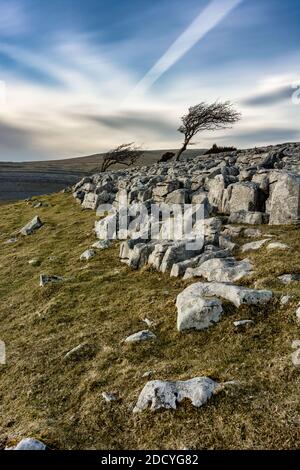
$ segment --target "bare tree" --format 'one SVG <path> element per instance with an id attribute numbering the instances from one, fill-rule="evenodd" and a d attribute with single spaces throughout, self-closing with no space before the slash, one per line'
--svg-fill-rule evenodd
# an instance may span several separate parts
<path id="1" fill-rule="evenodd" d="M 175 159 L 178 161 L 182 153 L 187 149 L 188 145 L 191 145 L 191 141 L 195 135 L 201 131 L 222 129 L 228 127 L 240 120 L 241 114 L 234 109 L 232 103 L 228 101 L 224 102 L 217 102 L 210 104 L 203 102 L 195 106 L 189 108 L 188 114 L 182 117 L 182 124 L 179 128 L 178 131 L 184 134 L 184 141 L 182 147 L 178 152 Z"/>
<path id="2" fill-rule="evenodd" d="M 116 164 L 128 166 L 128 167 L 134 164 L 143 154 L 143 150 L 139 147 L 132 143 L 122 144 L 110 151 L 104 154 L 103 160 L 100 171 L 103 172 L 107 171 L 109 167 Z"/>

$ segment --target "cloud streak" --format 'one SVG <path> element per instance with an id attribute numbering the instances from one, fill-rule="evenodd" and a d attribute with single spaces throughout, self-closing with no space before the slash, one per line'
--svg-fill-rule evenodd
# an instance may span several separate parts
<path id="1" fill-rule="evenodd" d="M 155 82 L 184 56 L 187 52 L 209 32 L 214 28 L 234 9 L 240 4 L 241 4 L 243 0 L 212 0 L 209 4 L 196 18 L 190 25 L 177 39 L 148 72 L 134 89 L 133 94 L 136 95 L 144 94 Z"/>

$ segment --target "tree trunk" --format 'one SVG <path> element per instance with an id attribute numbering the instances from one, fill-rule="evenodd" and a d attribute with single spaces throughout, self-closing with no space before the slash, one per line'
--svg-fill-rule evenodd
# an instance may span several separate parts
<path id="1" fill-rule="evenodd" d="M 175 161 L 179 161 L 180 159 L 180 157 L 185 150 L 187 149 L 187 145 L 189 144 L 185 143 L 184 143 L 182 147 L 178 152 L 175 158 Z"/>

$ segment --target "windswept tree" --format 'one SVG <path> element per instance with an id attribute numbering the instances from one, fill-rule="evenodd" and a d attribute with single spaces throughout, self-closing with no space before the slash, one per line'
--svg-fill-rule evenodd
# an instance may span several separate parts
<path id="1" fill-rule="evenodd" d="M 103 172 L 107 171 L 112 165 L 123 165 L 128 167 L 131 166 L 137 162 L 139 158 L 143 155 L 144 151 L 133 143 L 129 143 L 127 144 L 122 144 L 110 151 L 104 154 L 103 160 L 100 171 Z"/>
<path id="2" fill-rule="evenodd" d="M 175 157 L 177 162 L 180 158 L 181 154 L 187 149 L 188 145 L 191 145 L 191 141 L 199 132 L 204 131 L 217 130 L 230 127 L 241 119 L 241 114 L 235 110 L 231 102 L 227 101 L 225 102 L 217 102 L 210 104 L 204 102 L 189 108 L 188 112 L 189 113 L 182 117 L 182 124 L 179 128 L 178 131 L 184 134 L 184 141 L 182 146 Z"/>

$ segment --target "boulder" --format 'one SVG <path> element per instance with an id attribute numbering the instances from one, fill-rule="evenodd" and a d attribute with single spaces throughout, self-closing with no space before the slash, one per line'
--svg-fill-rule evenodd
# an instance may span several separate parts
<path id="1" fill-rule="evenodd" d="M 35 216 L 33 219 L 20 230 L 20 234 L 27 236 L 31 234 L 35 231 L 42 227 L 43 223 L 42 222 L 38 216 Z"/>
<path id="2" fill-rule="evenodd" d="M 236 183 L 230 186 L 231 192 L 229 203 L 230 213 L 239 211 L 243 210 L 248 211 L 260 211 L 263 207 L 263 199 L 262 194 L 257 184 L 252 182 L 239 182 L 241 183 Z"/>
<path id="3" fill-rule="evenodd" d="M 207 377 L 197 377 L 190 380 L 177 382 L 156 380 L 148 382 L 144 387 L 140 394 L 136 405 L 133 411 L 135 413 L 144 411 L 150 406 L 150 411 L 155 411 L 162 408 L 175 410 L 180 402 L 185 399 L 189 399 L 195 407 L 200 407 L 206 403 L 221 385 Z"/>
<path id="4" fill-rule="evenodd" d="M 218 282 L 204 283 L 199 282 L 191 285 L 178 295 L 176 305 L 184 305 L 184 303 L 189 304 L 193 302 L 197 302 L 198 297 L 215 297 L 222 298 L 231 302 L 237 307 L 239 307 L 244 304 L 247 305 L 253 305 L 257 306 L 264 305 L 270 301 L 273 295 L 271 291 L 250 289 L 245 287 L 238 286 L 231 283 L 222 283 Z"/>
<path id="5" fill-rule="evenodd" d="M 275 225 L 298 224 L 300 217 L 300 176 L 285 172 L 278 174 L 277 180 L 274 184 L 268 205 L 268 211 L 270 215 L 270 225 Z"/>
<path id="6" fill-rule="evenodd" d="M 192 299 L 191 302 L 181 301 L 180 296 L 177 302 L 178 315 L 177 316 L 177 327 L 178 331 L 191 330 L 189 329 L 202 330 L 208 328 L 219 321 L 223 313 L 223 310 L 221 301 L 215 298 L 202 298 Z"/>

